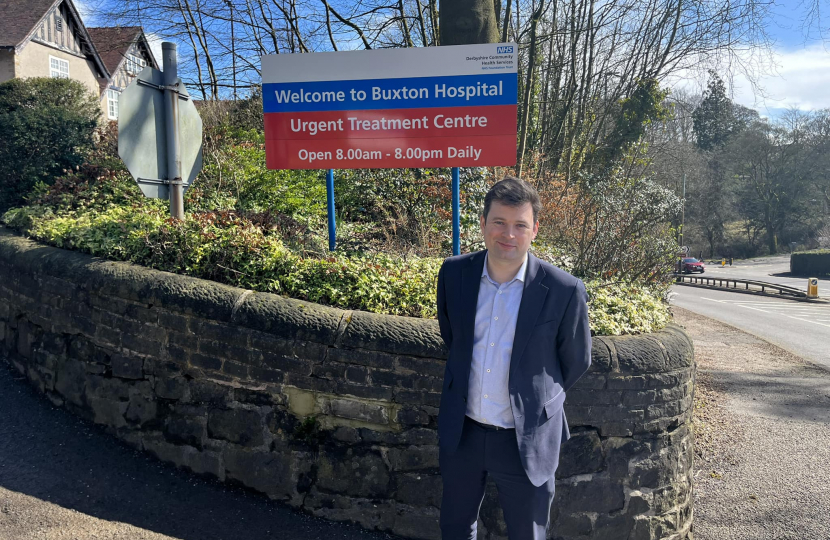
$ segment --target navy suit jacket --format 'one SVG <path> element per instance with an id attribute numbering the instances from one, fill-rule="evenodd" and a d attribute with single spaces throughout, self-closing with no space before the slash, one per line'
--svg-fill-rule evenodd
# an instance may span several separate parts
<path id="1" fill-rule="evenodd" d="M 553 477 L 558 466 L 560 444 L 570 437 L 563 408 L 566 392 L 587 370 L 591 361 L 591 340 L 585 287 L 579 279 L 528 253 L 527 274 L 519 310 L 510 364 L 508 386 L 516 430 L 516 436 L 523 467 L 532 483 L 538 487 Z M 466 413 L 469 375 L 472 358 L 477 301 L 485 257 L 484 251 L 447 258 L 439 271 L 437 297 L 438 320 L 442 337 L 448 349 L 448 354 L 439 413 L 439 443 L 442 450 L 452 454 L 458 447 Z"/>

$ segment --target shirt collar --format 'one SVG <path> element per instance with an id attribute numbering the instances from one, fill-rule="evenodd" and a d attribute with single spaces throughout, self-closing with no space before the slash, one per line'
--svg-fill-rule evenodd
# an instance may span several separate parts
<path id="1" fill-rule="evenodd" d="M 510 283 L 515 280 L 518 280 L 524 283 L 526 275 L 526 273 L 529 257 L 526 252 L 522 266 L 519 269 L 516 275 L 510 280 L 506 283 Z M 488 259 L 488 253 L 485 253 L 485 257 L 482 275 L 482 278 L 486 277 L 490 281 L 495 283 L 489 275 L 487 263 Z"/>

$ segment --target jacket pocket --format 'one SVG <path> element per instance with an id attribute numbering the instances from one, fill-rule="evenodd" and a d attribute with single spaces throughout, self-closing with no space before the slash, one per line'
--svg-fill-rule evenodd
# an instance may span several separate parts
<path id="1" fill-rule="evenodd" d="M 565 391 L 561 391 L 558 395 L 549 400 L 543 405 L 546 415 L 548 419 L 554 418 L 556 415 L 561 413 L 566 395 Z"/>

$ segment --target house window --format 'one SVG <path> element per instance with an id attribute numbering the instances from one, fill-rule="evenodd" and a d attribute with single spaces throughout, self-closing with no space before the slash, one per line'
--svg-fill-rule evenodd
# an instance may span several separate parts
<path id="1" fill-rule="evenodd" d="M 55 78 L 69 78 L 69 61 L 51 56 L 50 57 L 50 77 Z"/>
<path id="2" fill-rule="evenodd" d="M 136 75 L 141 72 L 146 65 L 145 59 L 132 54 L 127 55 L 126 68 L 126 72 L 132 75 Z"/>
<path id="3" fill-rule="evenodd" d="M 118 102 L 120 93 L 118 91 L 111 89 L 107 89 L 108 118 L 115 121 L 118 117 Z"/>
<path id="4" fill-rule="evenodd" d="M 63 21 L 59 14 L 56 13 L 55 18 L 55 26 L 56 32 L 62 32 L 63 30 Z"/>

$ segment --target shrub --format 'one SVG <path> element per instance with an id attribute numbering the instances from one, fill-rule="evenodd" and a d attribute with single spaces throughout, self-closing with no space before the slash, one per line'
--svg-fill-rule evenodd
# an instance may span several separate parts
<path id="1" fill-rule="evenodd" d="M 46 78 L 14 79 L 0 84 L 0 211 L 21 204 L 25 197 L 38 182 L 51 183 L 65 170 L 72 169 L 82 164 L 93 143 L 93 135 L 100 113 L 98 101 L 80 82 L 68 79 Z"/>
<path id="2" fill-rule="evenodd" d="M 337 182 L 340 248 L 334 253 L 328 252 L 325 222 L 325 185 L 320 171 L 269 171 L 265 169 L 262 133 L 219 126 L 206 131 L 205 170 L 186 194 L 186 220 L 169 219 L 167 201 L 145 198 L 116 156 L 112 126 L 101 130 L 88 162 L 58 178 L 53 185 L 39 184 L 31 194 L 28 206 L 7 211 L 1 220 L 36 239 L 53 245 L 163 270 L 348 309 L 420 317 L 435 317 L 435 288 L 442 257 L 449 253 L 451 239 L 449 170 L 397 170 L 340 172 Z M 628 280 L 599 276 L 587 281 L 592 330 L 598 334 L 653 332 L 669 321 L 665 285 L 635 285 Z M 462 225 L 470 250 L 477 249 L 478 213 L 488 186 L 494 179 L 483 169 L 469 169 L 462 173 Z M 537 242 L 532 249 L 536 255 L 573 273 L 579 261 L 567 245 Z M 564 214 L 548 204 L 549 220 L 562 220 Z M 628 253 L 642 253 L 627 245 Z M 630 260 L 623 252 L 620 261 Z"/>
<path id="3" fill-rule="evenodd" d="M 825 249 L 806 252 L 796 252 L 791 255 L 790 264 L 790 270 L 792 275 L 811 277 L 830 275 L 830 250 Z"/>
<path id="4" fill-rule="evenodd" d="M 575 274 L 584 278 L 600 277 L 619 281 L 657 283 L 666 280 L 679 248 L 669 221 L 680 213 L 681 200 L 650 177 L 631 169 L 629 163 L 620 163 L 618 167 L 595 174 L 585 173 L 579 174 L 576 181 L 570 184 L 559 178 L 546 179 L 539 188 L 543 204 L 539 237 L 542 242 L 554 246 L 571 255 L 572 269 Z"/>

